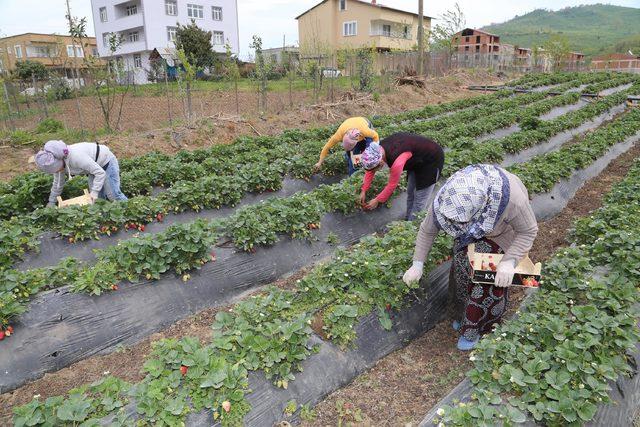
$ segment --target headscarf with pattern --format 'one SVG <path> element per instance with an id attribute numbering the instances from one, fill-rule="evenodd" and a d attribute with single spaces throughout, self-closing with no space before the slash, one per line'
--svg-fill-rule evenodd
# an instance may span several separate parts
<path id="1" fill-rule="evenodd" d="M 457 172 L 449 178 L 437 194 L 433 203 L 433 209 L 437 226 L 456 239 L 456 251 L 467 245 L 481 239 L 492 231 L 505 209 L 509 201 L 510 192 L 508 179 L 503 170 L 496 166 L 484 164 L 476 164 L 467 167 Z"/>

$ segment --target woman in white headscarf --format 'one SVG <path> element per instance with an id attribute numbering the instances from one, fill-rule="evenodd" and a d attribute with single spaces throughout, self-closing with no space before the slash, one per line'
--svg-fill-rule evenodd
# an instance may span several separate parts
<path id="1" fill-rule="evenodd" d="M 43 172 L 52 174 L 54 178 L 47 206 L 55 206 L 57 198 L 62 192 L 68 176 L 69 180 L 75 175 L 88 175 L 90 194 L 93 201 L 99 198 L 110 200 L 127 200 L 126 196 L 122 193 L 120 187 L 119 164 L 116 157 L 107 146 L 96 143 L 84 142 L 70 145 L 66 145 L 63 141 L 53 140 L 47 142 L 42 150 L 37 153 L 34 158 L 37 167 Z"/>
<path id="2" fill-rule="evenodd" d="M 481 334 L 489 332 L 494 323 L 499 322 L 506 309 L 508 297 L 507 287 L 512 283 L 515 267 L 531 248 L 537 234 L 538 228 L 534 213 L 530 204 L 526 188 L 518 177 L 497 166 L 480 164 L 469 166 L 451 176 L 436 195 L 432 208 L 420 227 L 417 238 L 412 267 L 402 277 L 406 283 L 418 281 L 422 276 L 423 264 L 429 253 L 436 235 L 441 230 L 454 237 L 454 255 L 452 267 L 455 281 L 450 288 L 450 294 L 458 319 L 454 320 L 453 328 L 461 333 L 458 343 L 459 350 L 471 350 L 477 343 Z M 467 248 L 470 243 L 475 243 L 476 252 L 505 253 L 497 268 L 495 285 L 474 284 L 471 280 L 472 269 L 467 256 Z"/>

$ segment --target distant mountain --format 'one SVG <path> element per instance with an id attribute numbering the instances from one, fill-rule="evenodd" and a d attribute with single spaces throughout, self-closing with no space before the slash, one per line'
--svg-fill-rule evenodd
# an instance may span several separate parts
<path id="1" fill-rule="evenodd" d="M 569 41 L 572 50 L 580 51 L 590 56 L 614 52 L 626 53 L 630 49 L 636 54 L 640 55 L 640 9 L 634 8 L 600 4 L 565 8 L 557 11 L 538 9 L 503 23 L 489 25 L 482 28 L 501 37 L 501 42 L 526 47 L 541 45 L 552 35 L 556 34 L 566 36 Z"/>

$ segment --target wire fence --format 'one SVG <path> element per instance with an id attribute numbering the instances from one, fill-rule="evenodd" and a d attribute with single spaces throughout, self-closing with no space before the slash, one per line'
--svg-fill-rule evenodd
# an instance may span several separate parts
<path id="1" fill-rule="evenodd" d="M 107 101 L 116 104 L 110 118 L 105 117 L 104 88 L 85 73 L 75 79 L 69 78 L 68 73 L 50 73 L 47 78 L 22 80 L 5 76 L 0 87 L 0 125 L 6 131 L 33 128 L 44 119 L 52 117 L 62 122 L 66 128 L 95 133 L 103 129 L 139 131 L 193 122 L 199 118 L 224 115 L 240 116 L 278 114 L 297 107 L 339 102 L 354 97 L 357 92 L 384 93 L 391 91 L 399 78 L 416 75 L 418 67 L 418 52 L 378 52 L 370 50 L 353 50 L 328 53 L 304 54 L 294 60 L 270 64 L 270 71 L 264 85 L 251 76 L 250 66 L 246 73 L 250 76 L 231 80 L 215 74 L 205 75 L 188 85 L 179 79 L 157 79 L 156 83 L 141 85 L 128 78 L 121 80 Z M 584 63 L 570 62 L 554 65 L 543 58 L 534 59 L 520 58 L 512 55 L 427 52 L 423 58 L 422 71 L 427 77 L 442 76 L 459 69 L 489 69 L 507 72 L 541 72 L 559 68 L 579 71 L 586 68 Z"/>

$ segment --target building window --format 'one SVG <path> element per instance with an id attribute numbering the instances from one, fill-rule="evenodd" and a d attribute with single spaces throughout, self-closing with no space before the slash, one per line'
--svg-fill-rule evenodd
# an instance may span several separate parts
<path id="1" fill-rule="evenodd" d="M 346 10 L 346 0 L 340 0 L 339 3 L 339 10 L 342 11 Z"/>
<path id="2" fill-rule="evenodd" d="M 465 51 L 469 51 L 469 46 L 465 46 Z"/>
<path id="3" fill-rule="evenodd" d="M 67 56 L 71 58 L 74 57 L 84 57 L 84 53 L 82 47 L 80 46 L 68 45 L 66 46 L 67 50 Z M 75 48 L 75 53 L 74 51 Z"/>
<path id="4" fill-rule="evenodd" d="M 343 36 L 353 36 L 357 35 L 357 21 L 351 21 L 349 22 L 344 22 L 343 25 Z"/>
<path id="5" fill-rule="evenodd" d="M 109 33 L 103 33 L 102 37 L 103 39 L 103 45 L 105 48 L 109 48 Z"/>
<path id="6" fill-rule="evenodd" d="M 476 36 L 476 43 L 480 43 L 481 42 L 481 38 L 480 36 Z"/>
<path id="7" fill-rule="evenodd" d="M 99 53 L 97 48 L 95 47 L 93 48 L 92 49 L 92 56 L 97 57 L 99 57 Z"/>
<path id="8" fill-rule="evenodd" d="M 216 21 L 222 21 L 223 17 L 222 12 L 222 8 L 220 7 L 212 6 L 212 19 Z"/>
<path id="9" fill-rule="evenodd" d="M 15 45 L 14 48 L 14 50 L 16 58 L 22 58 L 22 49 L 20 45 Z"/>
<path id="10" fill-rule="evenodd" d="M 128 32 L 128 41 L 132 43 L 135 42 L 139 41 L 139 33 L 138 31 Z"/>
<path id="11" fill-rule="evenodd" d="M 224 45 L 224 33 L 219 31 L 214 31 L 213 34 L 213 45 Z"/>
<path id="12" fill-rule="evenodd" d="M 167 37 L 168 41 L 175 42 L 177 29 L 176 27 L 167 27 Z"/>
<path id="13" fill-rule="evenodd" d="M 136 15 L 137 13 L 137 5 L 131 5 L 126 7 L 126 15 L 129 16 Z"/>
<path id="14" fill-rule="evenodd" d="M 134 54 L 133 58 L 134 62 L 134 67 L 137 68 L 142 68 L 142 59 L 140 54 Z"/>
<path id="15" fill-rule="evenodd" d="M 203 6 L 199 5 L 192 4 L 188 4 L 187 7 L 188 17 L 193 18 L 200 18 L 200 19 L 204 18 L 204 10 Z"/>
<path id="16" fill-rule="evenodd" d="M 173 16 L 177 16 L 178 12 L 177 7 L 177 1 L 175 0 L 166 0 L 165 3 L 165 10 L 167 15 Z"/>
<path id="17" fill-rule="evenodd" d="M 403 36 L 405 39 L 409 39 L 410 38 L 409 33 L 409 26 L 405 25 L 403 31 Z"/>
<path id="18" fill-rule="evenodd" d="M 388 37 L 392 36 L 391 35 L 391 25 L 387 24 L 383 24 L 382 27 L 382 35 Z"/>
<path id="19" fill-rule="evenodd" d="M 27 57 L 35 57 L 44 58 L 53 57 L 57 57 L 57 53 L 56 49 L 48 46 L 26 46 L 26 53 Z"/>
<path id="20" fill-rule="evenodd" d="M 102 7 L 99 9 L 100 21 L 103 22 L 107 22 L 107 11 L 106 7 Z"/>
<path id="21" fill-rule="evenodd" d="M 465 37 L 465 41 L 467 44 L 470 40 L 470 38 L 469 37 Z"/>

